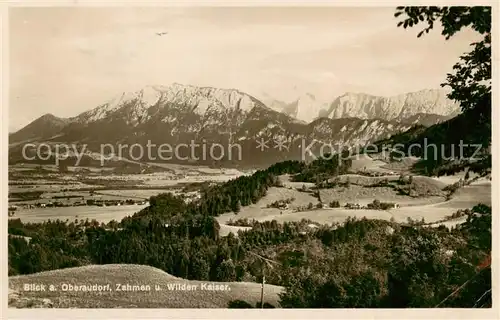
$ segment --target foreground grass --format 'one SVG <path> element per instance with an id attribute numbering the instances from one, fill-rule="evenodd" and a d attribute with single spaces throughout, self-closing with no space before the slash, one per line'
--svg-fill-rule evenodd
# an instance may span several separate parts
<path id="1" fill-rule="evenodd" d="M 156 268 L 140 265 L 112 264 L 114 265 L 96 265 L 74 268 L 63 269 L 13 277 L 9 277 L 9 307 L 14 308 L 46 307 L 63 308 L 227 308 L 230 301 L 237 300 L 243 300 L 254 306 L 260 301 L 261 286 L 257 283 L 234 282 L 224 283 L 197 281 L 187 280 L 175 277 Z M 62 284 L 83 285 L 110 285 L 112 291 L 93 292 L 71 291 L 61 291 Z M 264 301 L 277 307 L 282 288 L 278 286 L 265 285 Z M 151 291 L 136 292 L 116 291 L 116 284 L 147 285 L 151 287 Z M 24 284 L 45 284 L 47 292 L 32 292 L 24 290 Z M 227 285 L 228 290 L 218 291 L 201 290 L 201 285 L 205 283 L 215 285 Z M 197 290 L 169 290 L 167 285 L 182 284 L 197 285 Z M 59 287 L 58 291 L 49 291 L 50 284 Z M 162 291 L 156 291 L 154 286 L 159 286 Z"/>

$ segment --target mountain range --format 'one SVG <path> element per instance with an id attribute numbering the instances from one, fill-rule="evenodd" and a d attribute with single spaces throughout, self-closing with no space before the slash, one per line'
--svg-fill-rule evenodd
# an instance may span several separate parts
<path id="1" fill-rule="evenodd" d="M 420 117 L 425 117 L 428 124 L 432 117 L 436 118 L 436 122 L 448 119 L 459 114 L 459 104 L 451 100 L 446 97 L 446 92 L 442 90 L 427 89 L 414 92 L 388 97 L 376 96 L 363 93 L 356 93 L 348 92 L 330 101 L 323 99 L 318 99 L 314 94 L 308 93 L 302 94 L 296 99 L 290 102 L 286 102 L 273 98 L 266 94 L 263 101 L 271 108 L 277 111 L 282 112 L 303 121 L 308 123 L 318 118 L 325 118 L 335 119 L 348 118 L 371 119 L 380 119 L 388 121 L 403 121 L 407 123 L 415 122 Z"/>
<path id="2" fill-rule="evenodd" d="M 277 100 L 269 106 L 253 96 L 235 89 L 224 89 L 208 87 L 199 87 L 175 83 L 168 86 L 148 86 L 138 91 L 119 94 L 108 102 L 70 118 L 61 118 L 48 114 L 41 117 L 9 136 L 10 148 L 9 152 L 10 160 L 17 160 L 21 143 L 28 141 L 87 144 L 89 150 L 99 151 L 100 144 L 146 144 L 150 141 L 155 144 L 175 144 L 195 142 L 210 145 L 216 143 L 226 145 L 238 143 L 241 147 L 243 155 L 238 164 L 253 165 L 264 165 L 284 159 L 299 158 L 303 155 L 302 149 L 313 141 L 336 145 L 351 146 L 363 145 L 405 130 L 416 124 L 430 125 L 451 117 L 458 113 L 458 106 L 446 98 L 443 92 L 438 90 L 427 90 L 388 98 L 359 94 L 347 93 L 335 99 L 330 104 L 318 103 L 314 95 L 307 94 L 288 104 Z M 261 139 L 270 142 L 265 152 L 256 152 Z M 281 141 L 283 148 L 277 148 L 272 142 Z M 318 152 L 320 143 L 314 146 Z M 222 162 L 233 160 L 222 158 Z"/>

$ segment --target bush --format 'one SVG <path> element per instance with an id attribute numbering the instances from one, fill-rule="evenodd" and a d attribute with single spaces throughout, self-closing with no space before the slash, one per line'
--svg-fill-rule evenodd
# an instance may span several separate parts
<path id="1" fill-rule="evenodd" d="M 380 203 L 380 209 L 383 210 L 388 210 L 392 208 L 394 208 L 394 204 L 392 203 Z"/>
<path id="2" fill-rule="evenodd" d="M 246 309 L 253 308 L 253 306 L 249 303 L 245 301 L 241 300 L 233 300 L 228 303 L 228 308 L 241 308 Z"/>
<path id="3" fill-rule="evenodd" d="M 389 203 L 381 202 L 378 200 L 374 200 L 373 202 L 367 205 L 368 210 L 369 209 L 380 210 L 388 210 L 395 207 L 395 204 L 393 203 Z"/>
<path id="4" fill-rule="evenodd" d="M 339 208 L 340 206 L 340 205 L 339 201 L 334 201 L 330 202 L 329 206 L 332 208 Z"/>

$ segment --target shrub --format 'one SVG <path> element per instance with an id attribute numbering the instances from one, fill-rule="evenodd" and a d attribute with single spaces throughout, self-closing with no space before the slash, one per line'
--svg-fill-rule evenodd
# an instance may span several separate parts
<path id="1" fill-rule="evenodd" d="M 339 208 L 340 206 L 340 205 L 339 201 L 334 201 L 330 202 L 329 206 L 332 208 Z"/>
<path id="2" fill-rule="evenodd" d="M 253 308 L 253 306 L 249 303 L 245 301 L 241 300 L 233 300 L 228 303 L 228 308 L 242 308 L 246 309 Z"/>

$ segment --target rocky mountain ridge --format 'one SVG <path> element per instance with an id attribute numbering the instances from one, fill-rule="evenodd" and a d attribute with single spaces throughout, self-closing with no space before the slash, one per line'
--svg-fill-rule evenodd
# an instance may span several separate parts
<path id="1" fill-rule="evenodd" d="M 190 86 L 175 83 L 169 86 L 148 86 L 136 92 L 121 94 L 100 106 L 68 119 L 62 119 L 52 116 L 43 116 L 10 137 L 12 142 L 21 141 L 27 137 L 41 141 L 49 139 L 53 142 L 87 144 L 90 150 L 100 151 L 99 146 L 103 144 L 137 144 L 145 145 L 149 142 L 156 144 L 188 144 L 193 141 L 197 143 L 203 142 L 210 145 L 217 144 L 239 144 L 245 155 L 244 162 L 266 164 L 285 159 L 300 158 L 303 154 L 304 145 L 309 145 L 311 141 L 337 145 L 352 146 L 365 144 L 391 135 L 409 129 L 411 124 L 405 122 L 387 120 L 382 117 L 375 119 L 366 119 L 355 117 L 336 118 L 339 114 L 332 111 L 330 117 L 317 119 L 309 123 L 298 120 L 288 114 L 275 111 L 256 98 L 239 90 Z M 261 138 L 271 143 L 265 152 L 256 152 Z M 373 114 L 380 115 L 377 110 L 379 104 L 371 104 L 363 110 L 374 110 Z M 298 101 L 296 107 L 300 110 L 303 101 L 314 101 L 315 97 L 311 94 L 306 100 Z M 282 141 L 284 147 L 279 149 L 271 142 Z M 340 101 L 349 101 L 354 106 L 359 106 L 354 99 Z M 51 128 L 48 133 L 44 133 L 44 125 Z M 365 112 L 364 116 L 369 117 L 369 112 Z M 400 111 L 399 115 L 409 113 Z"/>
<path id="2" fill-rule="evenodd" d="M 307 93 L 300 96 L 295 100 L 289 103 L 282 101 L 272 99 L 268 97 L 269 105 L 273 109 L 287 114 L 298 119 L 309 123 L 318 118 L 325 117 L 333 119 L 349 118 L 393 120 L 409 122 L 406 119 L 427 114 L 432 115 L 436 118 L 447 118 L 455 116 L 460 112 L 459 104 L 449 99 L 448 99 L 444 90 L 428 89 L 412 92 L 389 97 L 378 96 L 362 93 L 356 93 L 348 92 L 336 98 L 329 102 L 316 98 L 312 93 Z M 427 123 L 432 118 L 427 117 Z"/>

